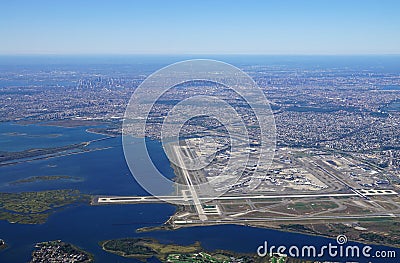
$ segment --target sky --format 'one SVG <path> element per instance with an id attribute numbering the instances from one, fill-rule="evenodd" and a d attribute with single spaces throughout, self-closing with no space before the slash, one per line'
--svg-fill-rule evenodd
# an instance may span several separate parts
<path id="1" fill-rule="evenodd" d="M 274 54 L 400 54 L 400 1 L 376 0 L 275 0 L 246 1 L 224 0 L 204 1 L 152 0 L 116 0 L 112 1 L 92 0 L 0 0 L 0 54 L 6 55 L 21 54 Z"/>

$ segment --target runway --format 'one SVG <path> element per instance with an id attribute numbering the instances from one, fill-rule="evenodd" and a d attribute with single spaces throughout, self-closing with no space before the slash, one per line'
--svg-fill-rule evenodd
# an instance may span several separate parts
<path id="1" fill-rule="evenodd" d="M 217 200 L 232 200 L 255 199 L 263 200 L 268 199 L 282 199 L 305 198 L 318 198 L 341 197 L 352 197 L 359 196 L 359 194 L 353 192 L 351 193 L 340 193 L 334 194 L 330 193 L 326 194 L 305 194 L 283 195 L 252 195 L 230 196 L 221 196 L 213 198 L 207 197 L 200 197 L 196 195 L 196 200 L 189 196 L 120 196 L 100 196 L 95 198 L 94 202 L 97 204 L 115 204 L 144 203 L 161 203 L 178 201 L 182 202 L 193 203 L 193 201 L 198 202 L 199 205 L 208 201 Z M 398 193 L 392 190 L 380 189 L 361 189 L 357 191 L 359 191 L 366 196 L 387 196 L 398 195 Z"/>

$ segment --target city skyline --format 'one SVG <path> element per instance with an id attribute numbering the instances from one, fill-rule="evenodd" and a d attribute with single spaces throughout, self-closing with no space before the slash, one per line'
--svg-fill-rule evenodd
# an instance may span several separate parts
<path id="1" fill-rule="evenodd" d="M 283 54 L 316 55 L 389 54 L 400 54 L 400 18 L 396 15 L 400 9 L 400 3 L 393 1 L 256 1 L 247 2 L 211 1 L 194 2 L 174 1 L 119 1 L 114 3 L 103 1 L 80 1 L 57 2 L 43 1 L 3 1 L 0 5 L 0 33 L 3 37 L 0 47 L 0 55 L 43 54 L 183 54 L 264 54 L 279 55 Z"/>

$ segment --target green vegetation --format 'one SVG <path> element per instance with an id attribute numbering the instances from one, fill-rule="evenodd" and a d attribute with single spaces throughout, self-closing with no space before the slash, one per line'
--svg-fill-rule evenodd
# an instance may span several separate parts
<path id="1" fill-rule="evenodd" d="M 77 181 L 82 180 L 82 178 L 64 175 L 58 175 L 56 176 L 35 176 L 29 177 L 11 182 L 8 184 L 12 185 L 16 185 L 20 184 L 36 182 L 41 181 L 45 181 L 62 180 L 66 180 Z"/>
<path id="2" fill-rule="evenodd" d="M 310 203 L 298 202 L 297 202 L 288 205 L 288 208 L 294 209 L 297 211 L 303 211 L 301 212 L 309 211 L 311 212 L 316 211 L 320 211 L 337 208 L 339 206 L 335 203 L 330 201 L 323 201 L 319 202 L 318 201 Z"/>
<path id="3" fill-rule="evenodd" d="M 47 148 L 30 149 L 18 152 L 0 152 L 0 164 L 27 158 L 33 158 L 41 156 L 56 154 L 57 153 L 67 151 L 79 149 L 81 150 L 88 144 L 84 142 L 81 143 L 73 144 L 64 146 Z"/>
<path id="4" fill-rule="evenodd" d="M 149 258 L 158 253 L 146 245 L 152 241 L 149 239 L 140 239 L 126 238 L 124 239 L 110 240 L 102 242 L 100 244 L 104 250 L 110 252 L 126 257 L 145 258 Z"/>
<path id="5" fill-rule="evenodd" d="M 32 224 L 40 224 L 45 222 L 50 214 L 59 208 L 61 208 L 74 203 L 83 202 L 89 202 L 90 196 L 82 194 L 77 190 L 67 190 L 56 190 L 36 192 L 10 193 L 0 193 L 0 220 L 6 220 L 11 223 Z"/>
<path id="6" fill-rule="evenodd" d="M 225 255 L 219 254 L 213 255 L 203 252 L 198 252 L 200 253 L 186 254 L 169 254 L 167 257 L 167 262 L 182 263 L 182 262 L 203 263 L 227 263 L 232 262 L 230 257 Z"/>
<path id="7" fill-rule="evenodd" d="M 139 233 L 151 232 L 155 231 L 166 230 L 175 230 L 174 226 L 171 224 L 164 224 L 162 225 L 153 226 L 147 227 L 143 227 L 136 229 L 136 232 Z"/>
<path id="8" fill-rule="evenodd" d="M 400 245 L 400 240 L 399 236 L 394 234 L 389 236 L 385 234 L 377 233 L 362 233 L 358 236 L 366 241 L 374 243 L 381 243 L 393 245 L 398 246 Z"/>
<path id="9" fill-rule="evenodd" d="M 156 255 L 162 259 L 165 259 L 166 256 L 171 253 L 192 253 L 199 252 L 201 248 L 199 242 L 189 246 L 182 246 L 171 244 L 161 244 L 156 241 L 152 239 L 140 238 L 126 238 L 124 239 L 109 240 L 107 241 L 101 242 L 101 246 L 102 246 L 104 250 L 126 257 L 145 258 L 149 258 Z"/>
<path id="10" fill-rule="evenodd" d="M 254 254 L 243 254 L 227 251 L 223 251 L 207 252 L 203 250 L 199 242 L 186 246 L 174 244 L 161 244 L 156 240 L 148 238 L 123 238 L 125 239 L 108 240 L 99 243 L 105 251 L 125 257 L 130 257 L 145 260 L 152 257 L 157 257 L 161 262 L 190 263 L 226 263 L 234 261 L 237 262 L 249 263 L 266 262 L 267 258 L 261 258 Z"/>
<path id="11" fill-rule="evenodd" d="M 286 257 L 272 257 L 270 260 L 271 263 L 285 263 L 287 259 Z"/>
<path id="12" fill-rule="evenodd" d="M 284 229 L 295 231 L 302 232 L 310 232 L 311 229 L 305 226 L 306 225 L 298 224 L 288 224 L 286 225 L 280 225 L 281 228 Z"/>
<path id="13" fill-rule="evenodd" d="M 360 237 L 366 240 L 373 242 L 381 242 L 385 240 L 385 237 L 382 236 L 378 234 L 374 233 L 363 233 L 359 235 L 361 236 Z"/>
<path id="14" fill-rule="evenodd" d="M 384 222 L 393 221 L 393 218 L 383 217 L 369 217 L 367 218 L 362 218 L 358 219 L 358 221 L 363 222 Z"/>

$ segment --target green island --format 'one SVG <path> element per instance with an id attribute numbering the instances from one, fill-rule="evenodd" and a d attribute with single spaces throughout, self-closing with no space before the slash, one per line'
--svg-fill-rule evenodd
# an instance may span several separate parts
<path id="1" fill-rule="evenodd" d="M 60 240 L 50 241 L 38 243 L 35 245 L 35 249 L 32 254 L 32 260 L 29 262 L 52 262 L 56 263 L 60 262 L 68 262 L 87 263 L 94 262 L 94 258 L 93 255 L 69 243 L 66 243 Z"/>
<path id="2" fill-rule="evenodd" d="M 6 133 L 2 133 L 2 135 L 11 136 L 22 136 L 30 138 L 55 138 L 60 137 L 63 135 L 61 134 L 42 134 L 44 135 L 29 134 L 29 135 L 25 133 L 13 132 L 10 132 Z"/>
<path id="3" fill-rule="evenodd" d="M 281 263 L 285 262 L 292 263 L 301 262 L 295 259 L 291 259 L 284 256 L 275 255 L 263 257 L 260 257 L 255 254 L 241 253 L 223 250 L 207 251 L 202 248 L 199 242 L 189 245 L 167 244 L 163 244 L 156 240 L 151 238 L 125 238 L 121 239 L 107 240 L 99 243 L 103 250 L 125 257 L 138 259 L 145 262 L 150 258 L 155 257 L 162 262 L 185 263 L 230 263 L 234 262 L 249 263 L 264 263 L 268 262 L 275 263 Z M 303 261 L 304 263 L 312 261 Z"/>
<path id="4" fill-rule="evenodd" d="M 36 158 L 40 157 L 45 158 L 42 156 L 48 156 L 63 152 L 75 150 L 83 150 L 85 146 L 89 145 L 86 141 L 81 143 L 71 144 L 69 145 L 57 147 L 43 148 L 39 148 L 29 149 L 21 151 L 15 152 L 6 152 L 0 151 L 0 166 L 2 165 L 6 165 L 12 163 L 18 163 L 18 159 L 19 160 L 30 158 Z"/>
<path id="5" fill-rule="evenodd" d="M 90 199 L 90 195 L 83 194 L 78 190 L 62 189 L 64 190 L 54 190 L 35 192 L 9 193 L 0 193 L 0 220 L 6 220 L 11 223 L 30 224 L 41 224 L 45 222 L 51 213 L 58 209 L 72 204 L 81 203 L 88 203 Z"/>
<path id="6" fill-rule="evenodd" d="M 37 182 L 42 181 L 50 181 L 61 180 L 78 181 L 82 181 L 82 178 L 78 177 L 63 175 L 58 175 L 54 176 L 33 176 L 10 182 L 9 184 L 12 185 L 17 185 L 21 184 Z"/>

